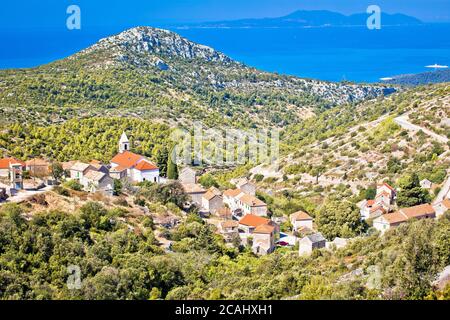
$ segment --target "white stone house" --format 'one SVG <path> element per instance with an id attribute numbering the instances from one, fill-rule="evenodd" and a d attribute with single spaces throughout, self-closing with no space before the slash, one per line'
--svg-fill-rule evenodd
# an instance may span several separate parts
<path id="1" fill-rule="evenodd" d="M 113 179 L 110 176 L 103 172 L 91 170 L 89 170 L 80 181 L 81 185 L 82 184 L 85 191 L 94 193 L 95 192 L 100 191 L 108 194 L 112 194 L 114 185 Z"/>
<path id="2" fill-rule="evenodd" d="M 256 185 L 251 182 L 246 178 L 240 178 L 242 179 L 237 179 L 235 182 L 236 187 L 244 192 L 245 193 L 254 196 L 256 195 Z"/>
<path id="3" fill-rule="evenodd" d="M 213 214 L 217 213 L 219 209 L 223 207 L 223 198 L 220 191 L 216 188 L 215 187 L 211 187 L 206 193 L 202 195 L 202 208 L 209 212 Z"/>
<path id="4" fill-rule="evenodd" d="M 202 200 L 203 196 L 206 192 L 206 191 L 201 185 L 197 184 L 181 184 L 184 191 L 191 198 L 192 202 L 199 206 L 202 206 Z"/>
<path id="5" fill-rule="evenodd" d="M 403 208 L 396 212 L 385 214 L 373 220 L 373 227 L 383 233 L 390 228 L 395 227 L 411 219 L 419 219 L 436 218 L 436 212 L 434 208 L 429 204 L 420 205 L 408 208 Z"/>
<path id="6" fill-rule="evenodd" d="M 228 205 L 229 208 L 233 211 L 238 210 L 236 209 L 241 209 L 241 207 L 239 203 L 239 197 L 245 194 L 239 189 L 228 189 L 230 190 L 226 190 L 223 194 L 223 199 L 224 203 Z"/>
<path id="7" fill-rule="evenodd" d="M 426 179 L 422 180 L 421 179 L 420 184 L 421 188 L 427 189 L 431 189 L 432 187 L 432 182 L 430 180 Z"/>
<path id="8" fill-rule="evenodd" d="M 70 179 L 75 180 L 79 180 L 80 184 L 83 179 L 85 174 L 89 171 L 96 171 L 95 167 L 89 164 L 81 162 L 76 162 L 70 169 Z"/>
<path id="9" fill-rule="evenodd" d="M 255 254 L 262 255 L 268 254 L 274 251 L 275 247 L 275 227 L 271 225 L 267 224 L 263 224 L 258 226 L 253 230 L 252 237 L 253 237 L 252 250 Z"/>
<path id="10" fill-rule="evenodd" d="M 227 220 L 219 223 L 219 231 L 222 235 L 226 241 L 231 241 L 233 237 L 239 234 L 238 227 L 239 227 L 239 223 L 237 221 L 233 220 Z"/>
<path id="11" fill-rule="evenodd" d="M 26 165 L 25 162 L 19 160 L 15 158 L 2 158 L 4 159 L 0 159 L 0 177 L 7 178 L 8 178 L 10 174 L 11 164 L 15 164 L 17 163 L 21 164 L 22 168 L 22 170 L 25 170 Z"/>
<path id="12" fill-rule="evenodd" d="M 296 231 L 301 228 L 307 228 L 313 230 L 313 218 L 306 213 L 302 211 L 298 211 L 290 215 L 290 221 L 294 231 Z"/>
<path id="13" fill-rule="evenodd" d="M 311 254 L 314 249 L 318 249 L 325 248 L 326 246 L 326 240 L 321 233 L 313 233 L 315 234 L 308 235 L 303 238 L 299 241 L 299 255 L 307 255 Z"/>
<path id="14" fill-rule="evenodd" d="M 264 202 L 252 195 L 246 193 L 239 189 L 229 189 L 224 192 L 224 203 L 228 205 L 233 212 L 238 209 L 242 210 L 244 215 L 251 214 L 259 216 L 267 216 L 268 211 L 267 206 Z"/>

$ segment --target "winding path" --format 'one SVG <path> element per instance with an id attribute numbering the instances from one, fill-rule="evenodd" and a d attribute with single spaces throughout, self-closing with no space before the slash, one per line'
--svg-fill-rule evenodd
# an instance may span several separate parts
<path id="1" fill-rule="evenodd" d="M 403 128 L 409 130 L 414 131 L 416 132 L 421 130 L 426 134 L 432 137 L 438 141 L 445 144 L 450 140 L 447 137 L 439 135 L 434 132 L 430 130 L 413 124 L 408 121 L 408 117 L 404 115 L 403 115 L 394 119 L 395 122 Z"/>

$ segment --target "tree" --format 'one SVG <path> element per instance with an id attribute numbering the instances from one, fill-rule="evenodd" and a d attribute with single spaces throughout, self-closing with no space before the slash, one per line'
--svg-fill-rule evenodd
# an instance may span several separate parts
<path id="1" fill-rule="evenodd" d="M 398 206 L 403 207 L 410 207 L 430 202 L 431 198 L 428 191 L 420 187 L 420 183 L 418 175 L 416 173 L 412 173 L 401 178 L 398 183 L 400 188 L 397 197 L 397 202 Z"/>
<path id="2" fill-rule="evenodd" d="M 113 192 L 114 196 L 117 196 L 121 194 L 122 192 L 123 185 L 120 179 L 114 179 L 113 184 Z"/>
<path id="3" fill-rule="evenodd" d="M 324 173 L 326 168 L 325 167 L 324 165 L 314 167 L 311 171 L 311 175 L 315 177 L 316 177 L 316 184 L 318 184 L 320 176 Z"/>
<path id="4" fill-rule="evenodd" d="M 206 188 L 215 187 L 219 187 L 219 185 L 212 175 L 208 173 L 201 176 L 198 181 L 202 186 Z"/>
<path id="5" fill-rule="evenodd" d="M 52 177 L 57 181 L 58 181 L 63 177 L 65 172 L 64 171 L 63 166 L 58 162 L 53 162 L 51 165 L 51 169 Z"/>
<path id="6" fill-rule="evenodd" d="M 327 199 L 317 214 L 316 221 L 319 231 L 322 232 L 325 237 L 331 240 L 337 237 L 345 237 L 343 238 L 353 237 L 358 235 L 365 230 L 366 226 L 361 220 L 358 208 L 352 203 L 348 201 L 344 201 L 341 199 Z"/>
<path id="7" fill-rule="evenodd" d="M 172 152 L 169 154 L 173 155 L 168 157 L 167 168 L 167 178 L 173 180 L 179 179 L 178 178 L 178 168 L 176 163 L 172 159 L 175 154 L 176 153 Z"/>

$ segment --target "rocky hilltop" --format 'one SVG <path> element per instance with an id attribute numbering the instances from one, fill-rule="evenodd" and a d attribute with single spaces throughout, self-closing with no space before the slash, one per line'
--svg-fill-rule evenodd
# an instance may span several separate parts
<path id="1" fill-rule="evenodd" d="M 30 109 L 42 115 L 42 109 L 54 108 L 53 115 L 63 112 L 64 116 L 57 116 L 58 122 L 73 116 L 111 113 L 155 119 L 173 124 L 187 124 L 194 120 L 200 120 L 212 125 L 224 124 L 235 126 L 284 126 L 340 104 L 352 103 L 389 94 L 395 91 L 387 86 L 336 83 L 286 76 L 260 71 L 240 63 L 209 47 L 192 42 L 171 31 L 147 27 L 137 27 L 101 40 L 96 44 L 70 57 L 35 69 L 0 71 L 1 78 L 5 80 L 0 83 L 0 107 L 7 117 L 17 117 L 16 108 Z"/>

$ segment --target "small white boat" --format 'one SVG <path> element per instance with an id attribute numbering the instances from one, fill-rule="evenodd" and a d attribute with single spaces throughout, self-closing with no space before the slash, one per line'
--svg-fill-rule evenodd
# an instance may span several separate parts
<path id="1" fill-rule="evenodd" d="M 436 64 L 432 65 L 425 66 L 426 68 L 441 69 L 445 69 L 449 67 L 445 65 L 441 65 Z"/>

